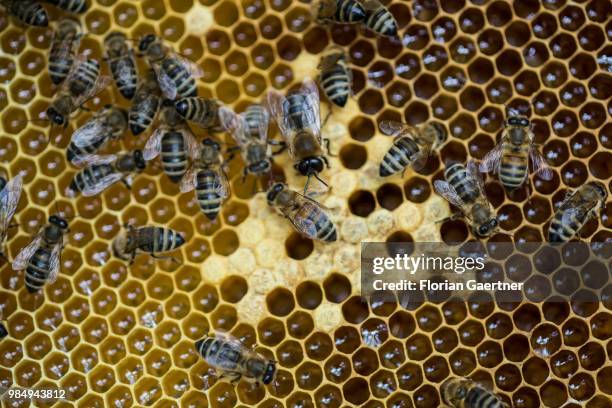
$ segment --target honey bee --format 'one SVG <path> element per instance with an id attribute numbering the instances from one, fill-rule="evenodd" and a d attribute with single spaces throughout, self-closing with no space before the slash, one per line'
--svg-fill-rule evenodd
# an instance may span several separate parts
<path id="1" fill-rule="evenodd" d="M 80 56 L 75 63 L 56 96 L 47 110 L 47 115 L 50 120 L 57 125 L 68 126 L 70 115 L 80 108 L 88 100 L 94 96 L 108 85 L 110 81 L 108 77 L 100 75 L 100 65 L 98 61 L 94 59 L 85 59 L 84 56 Z"/>
<path id="2" fill-rule="evenodd" d="M 535 144 L 530 122 L 528 118 L 514 113 L 508 117 L 500 142 L 484 158 L 480 166 L 480 171 L 485 172 L 493 171 L 498 173 L 501 183 L 510 190 L 520 187 L 528 178 L 528 165 L 530 157 L 534 173 L 538 173 L 543 180 L 551 180 L 553 176 L 552 170 L 547 166 L 544 158 Z"/>
<path id="3" fill-rule="evenodd" d="M 149 34 L 142 38 L 139 44 L 139 50 L 147 59 L 151 67 L 155 69 L 159 85 L 162 91 L 167 98 L 173 100 L 179 98 L 193 97 L 197 96 L 197 87 L 195 79 L 202 77 L 204 73 L 198 65 L 175 53 L 169 46 L 165 44 L 161 38 L 153 34 Z"/>
<path id="4" fill-rule="evenodd" d="M 116 31 L 111 33 L 105 38 L 104 43 L 106 51 L 106 61 L 108 61 L 111 72 L 117 88 L 123 97 L 131 100 L 134 96 L 138 83 L 136 64 L 132 50 L 128 45 L 127 38 L 125 34 Z"/>
<path id="5" fill-rule="evenodd" d="M 287 185 L 280 182 L 276 182 L 270 186 L 267 192 L 267 201 L 270 206 L 274 208 L 282 215 L 290 221 L 296 230 L 308 238 L 325 242 L 334 242 L 337 238 L 337 232 L 334 224 L 318 202 L 309 197 L 289 189 Z"/>
<path id="6" fill-rule="evenodd" d="M 354 0 L 320 0 L 312 3 L 312 13 L 316 21 L 320 24 L 324 24 L 343 23 L 347 24 L 364 22 L 366 18 L 366 12 L 360 3 Z"/>
<path id="7" fill-rule="evenodd" d="M 262 105 L 250 105 L 247 110 L 239 115 L 236 115 L 231 109 L 224 107 L 220 108 L 219 115 L 222 124 L 225 129 L 230 132 L 234 140 L 237 144 L 241 152 L 245 165 L 243 173 L 243 181 L 249 173 L 259 177 L 271 171 L 272 162 L 272 150 L 268 140 L 269 114 Z"/>
<path id="8" fill-rule="evenodd" d="M 127 112 L 123 109 L 107 105 L 91 119 L 73 133 L 70 144 L 67 149 L 67 158 L 72 164 L 77 164 L 86 157 L 93 154 L 105 143 L 110 140 L 114 140 L 120 138 L 127 128 L 128 120 Z"/>
<path id="9" fill-rule="evenodd" d="M 347 64 L 345 52 L 339 47 L 333 47 L 330 52 L 323 56 L 318 67 L 322 71 L 319 75 L 318 80 L 326 96 L 331 102 L 340 107 L 345 106 L 351 93 L 352 73 Z"/>
<path id="10" fill-rule="evenodd" d="M 221 126 L 219 118 L 219 110 L 220 106 L 219 102 L 213 99 L 209 99 L 200 97 L 191 97 L 177 100 L 175 103 L 175 108 L 179 114 L 189 121 L 194 123 L 203 128 L 215 132 L 221 130 Z"/>
<path id="11" fill-rule="evenodd" d="M 8 181 L 0 176 L 0 257 L 6 260 L 5 251 L 4 246 L 8 231 L 11 226 L 10 224 L 15 212 L 21 195 L 23 183 L 23 179 L 21 173 Z"/>
<path id="12" fill-rule="evenodd" d="M 87 11 L 88 7 L 87 0 L 42 0 L 47 3 L 55 6 L 71 13 L 81 14 Z"/>
<path id="13" fill-rule="evenodd" d="M 175 109 L 172 101 L 164 100 L 161 115 L 161 125 L 152 135 L 147 142 L 144 151 L 144 159 L 148 161 L 156 157 L 161 153 L 161 162 L 163 170 L 170 180 L 176 183 L 180 182 L 187 171 L 189 167 L 189 159 L 196 157 L 199 152 L 199 148 L 194 136 L 185 121 L 178 113 Z"/>
<path id="14" fill-rule="evenodd" d="M 246 347 L 237 339 L 229 335 L 207 335 L 203 339 L 196 341 L 195 346 L 196 349 L 206 362 L 210 366 L 220 373 L 219 379 L 228 377 L 232 383 L 237 383 L 242 377 L 249 381 L 254 382 L 258 385 L 262 383 L 266 385 L 273 381 L 276 371 L 276 361 L 270 360 L 253 350 Z"/>
<path id="15" fill-rule="evenodd" d="M 553 216 L 549 229 L 548 236 L 549 242 L 558 243 L 566 242 L 578 234 L 583 225 L 588 222 L 591 218 L 597 216 L 597 212 L 601 210 L 605 205 L 608 195 L 605 186 L 598 182 L 590 182 L 583 185 L 573 192 L 568 194 Z"/>
<path id="16" fill-rule="evenodd" d="M 383 158 L 379 168 L 379 176 L 386 177 L 401 172 L 403 173 L 408 166 L 411 166 L 417 170 L 423 168 L 433 149 L 443 143 L 447 135 L 446 130 L 443 125 L 436 122 L 429 122 L 419 128 L 415 128 L 409 125 L 394 121 L 382 121 L 379 126 L 381 131 L 387 135 L 395 137 L 394 143 Z"/>
<path id="17" fill-rule="evenodd" d="M 364 6 L 367 13 L 367 17 L 365 22 L 365 26 L 372 31 L 377 34 L 389 37 L 397 37 L 398 27 L 396 20 L 390 11 L 381 3 L 377 0 L 366 0 Z"/>
<path id="18" fill-rule="evenodd" d="M 141 172 L 146 168 L 146 163 L 142 155 L 142 151 L 137 149 L 130 153 L 115 155 L 95 156 L 97 155 L 88 156 L 83 162 L 88 165 L 75 175 L 66 193 L 70 197 L 74 197 L 79 191 L 85 196 L 93 196 L 99 194 L 112 185 L 119 181 L 123 181 L 129 189 L 131 185 L 131 179 L 133 175 Z"/>
<path id="19" fill-rule="evenodd" d="M 53 215 L 49 217 L 48 222 L 28 245 L 22 249 L 12 263 L 13 270 L 26 270 L 25 275 L 25 285 L 29 293 L 34 293 L 41 289 L 47 283 L 53 283 L 56 279 L 58 275 L 60 266 L 60 255 L 63 248 L 63 242 L 64 236 L 68 231 L 68 224 L 67 220 L 57 215 Z"/>
<path id="20" fill-rule="evenodd" d="M 210 138 L 206 138 L 202 142 L 199 153 L 192 166 L 186 173 L 181 181 L 180 188 L 182 193 L 191 191 L 195 188 L 197 200 L 203 212 L 210 221 L 215 220 L 224 201 L 229 195 L 230 189 L 228 180 L 223 165 L 223 159 L 221 153 L 221 147 L 217 142 Z"/>
<path id="21" fill-rule="evenodd" d="M 64 81 L 72 67 L 83 35 L 81 31 L 81 27 L 79 22 L 71 19 L 62 19 L 58 24 L 52 40 L 48 63 L 49 67 L 49 73 L 53 84 L 57 85 Z"/>
<path id="22" fill-rule="evenodd" d="M 484 193 L 484 184 L 477 170 L 476 163 L 469 161 L 467 167 L 459 163 L 455 163 L 446 168 L 444 174 L 446 181 L 438 180 L 434 181 L 434 187 L 437 192 L 452 204 L 460 209 L 464 217 L 470 221 L 473 234 L 478 237 L 483 238 L 487 237 L 493 234 L 498 227 L 498 222 L 491 205 Z"/>
<path id="23" fill-rule="evenodd" d="M 450 378 L 441 385 L 441 394 L 443 402 L 448 405 L 455 408 L 507 408 L 508 406 L 500 398 L 490 391 L 482 387 L 472 380 L 456 378 Z"/>
<path id="24" fill-rule="evenodd" d="M 322 142 L 318 87 L 311 79 L 306 78 L 299 91 L 289 93 L 286 98 L 275 90 L 269 91 L 267 98 L 268 109 L 275 120 L 288 147 L 290 155 L 295 162 L 294 167 L 300 174 L 307 177 L 303 193 L 306 194 L 310 181 L 313 176 L 327 187 L 325 182 L 319 178 L 318 174 L 323 171 L 325 166 L 329 167 L 329 163 L 323 151 Z M 326 140 L 328 152 L 329 150 L 329 140 Z"/>
<path id="25" fill-rule="evenodd" d="M 141 80 L 137 88 L 129 113 L 129 126 L 134 136 L 139 135 L 148 129 L 155 119 L 161 104 L 161 91 L 157 82 L 157 78 L 154 70 L 150 69 Z"/>
<path id="26" fill-rule="evenodd" d="M 147 226 L 136 228 L 130 225 L 125 225 L 126 231 L 120 234 L 112 243 L 112 249 L 114 256 L 125 261 L 130 261 L 130 264 L 134 262 L 135 258 L 138 254 L 144 253 L 148 254 L 154 258 L 161 259 L 168 258 L 157 255 L 159 254 L 175 250 L 185 243 L 184 237 L 179 233 L 171 229 L 157 226 Z"/>
<path id="27" fill-rule="evenodd" d="M 26 24 L 39 27 L 47 27 L 49 22 L 48 15 L 45 9 L 35 0 L 0 0 L 0 6 L 3 6 L 6 10 L 7 14 L 11 15 Z"/>

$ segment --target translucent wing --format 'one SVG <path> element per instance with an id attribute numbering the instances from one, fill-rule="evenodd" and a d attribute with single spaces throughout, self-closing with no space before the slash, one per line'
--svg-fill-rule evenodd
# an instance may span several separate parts
<path id="1" fill-rule="evenodd" d="M 221 197 L 225 199 L 229 196 L 230 189 L 229 184 L 227 177 L 223 171 L 218 171 L 217 173 L 216 186 L 216 193 Z"/>
<path id="2" fill-rule="evenodd" d="M 61 91 L 69 92 L 70 84 L 74 75 L 77 71 L 80 65 L 87 60 L 87 57 L 83 52 L 75 57 L 73 64 L 68 73 L 64 81 L 61 86 Z"/>
<path id="3" fill-rule="evenodd" d="M 108 164 L 112 163 L 117 160 L 117 155 L 87 155 L 78 158 L 74 160 L 74 164 L 78 166 L 84 166 L 97 165 Z"/>
<path id="4" fill-rule="evenodd" d="M 335 53 L 322 57 L 317 67 L 317 69 L 324 71 L 328 70 L 333 67 L 335 66 L 338 61 L 342 56 L 342 53 L 338 52 L 339 53 Z"/>
<path id="5" fill-rule="evenodd" d="M 261 119 L 257 123 L 257 136 L 249 135 L 258 139 L 260 143 L 265 144 L 267 143 L 268 136 L 268 132 L 270 117 L 268 112 L 263 106 L 256 104 L 257 105 L 252 105 L 244 112 L 239 115 L 245 128 L 248 128 L 246 117 L 247 113 L 255 111 L 257 114 L 261 115 Z"/>
<path id="6" fill-rule="evenodd" d="M 473 161 L 469 161 L 466 167 L 467 171 L 474 183 L 478 188 L 482 196 L 483 194 L 484 197 L 484 182 L 480 175 L 478 171 L 478 167 Z"/>
<path id="7" fill-rule="evenodd" d="M 42 241 L 43 233 L 43 228 L 37 235 L 27 246 L 22 249 L 12 263 L 12 268 L 15 270 L 22 270 L 26 268 L 31 258 L 39 247 Z"/>
<path id="8" fill-rule="evenodd" d="M 539 151 L 535 145 L 532 145 L 529 152 L 533 167 L 533 172 L 538 174 L 538 176 L 544 180 L 551 180 L 553 177 L 553 172 L 546 162 L 543 156 Z"/>
<path id="9" fill-rule="evenodd" d="M 98 142 L 111 132 L 104 115 L 97 115 L 73 133 L 71 140 L 76 146 L 82 148 Z"/>
<path id="10" fill-rule="evenodd" d="M 172 100 L 176 99 L 177 95 L 177 88 L 175 83 L 165 71 L 156 66 L 157 77 L 159 86 L 162 91 L 167 98 Z"/>
<path id="11" fill-rule="evenodd" d="M 314 132 L 318 137 L 321 142 L 321 135 L 320 128 L 321 130 L 320 109 L 320 98 L 317 85 L 312 79 L 306 77 L 303 81 L 300 91 L 306 98 L 305 114 L 310 116 L 308 118 L 308 123 L 314 123 Z"/>
<path id="12" fill-rule="evenodd" d="M 456 191 L 448 182 L 440 180 L 436 180 L 434 183 L 434 188 L 438 194 L 445 198 L 448 201 L 455 206 L 459 208 L 464 208 L 465 204 L 461 198 L 458 195 Z"/>
<path id="13" fill-rule="evenodd" d="M 561 217 L 561 223 L 564 225 L 575 225 L 577 220 L 585 220 L 586 218 L 585 210 L 579 206 L 574 206 L 563 209 L 563 213 Z"/>
<path id="14" fill-rule="evenodd" d="M 153 133 L 146 143 L 143 152 L 143 156 L 146 161 L 152 160 L 160 154 L 161 150 L 161 143 L 164 132 L 164 129 L 158 127 Z"/>
<path id="15" fill-rule="evenodd" d="M 248 141 L 245 134 L 245 125 L 242 117 L 238 115 L 231 109 L 224 106 L 219 109 L 219 118 L 222 126 L 225 130 L 229 132 L 234 140 L 241 148 L 241 151 L 247 145 Z"/>
<path id="16" fill-rule="evenodd" d="M 191 191 L 195 188 L 196 184 L 197 169 L 192 166 L 186 172 L 181 180 L 180 185 L 180 191 L 183 193 Z"/>
<path id="17" fill-rule="evenodd" d="M 182 131 L 182 132 L 189 154 L 189 158 L 195 159 L 200 156 L 200 145 L 197 140 L 195 136 L 187 124 Z"/>
<path id="18" fill-rule="evenodd" d="M 287 145 L 291 154 L 293 154 L 292 147 L 292 141 L 295 134 L 288 117 L 287 110 L 286 108 L 288 103 L 286 99 L 282 94 L 275 90 L 270 90 L 267 95 L 266 102 L 267 108 L 280 130 L 281 134 Z"/>
<path id="19" fill-rule="evenodd" d="M 185 57 L 175 53 L 173 55 L 181 64 L 185 68 L 189 74 L 195 78 L 200 78 L 204 76 L 204 72 L 202 68 L 194 62 L 190 60 Z"/>
<path id="20" fill-rule="evenodd" d="M 87 197 L 92 196 L 99 194 L 109 187 L 123 178 L 123 173 L 115 172 L 108 175 L 101 179 L 97 182 L 91 185 L 86 186 L 82 191 L 82 194 Z"/>
<path id="21" fill-rule="evenodd" d="M 63 247 L 63 236 L 59 241 L 54 247 L 51 254 L 49 261 L 49 275 L 47 279 L 47 283 L 53 283 L 57 278 L 59 273 L 60 267 L 60 254 Z"/>
<path id="22" fill-rule="evenodd" d="M 23 184 L 23 179 L 21 174 L 18 174 L 7 183 L 0 193 L 0 228 L 3 232 L 7 230 L 17 207 L 21 193 Z"/>
<path id="23" fill-rule="evenodd" d="M 300 232 L 306 236 L 311 239 L 317 239 L 317 230 L 315 222 L 305 217 L 294 217 L 290 219 L 295 228 Z M 310 201 L 304 201 L 302 210 L 306 213 L 310 213 L 312 211 L 321 211 L 319 207 L 314 203 Z"/>
<path id="24" fill-rule="evenodd" d="M 82 105 L 85 102 L 93 97 L 106 88 L 110 85 L 112 80 L 109 76 L 103 75 L 99 75 L 94 85 L 87 91 L 81 95 L 75 98 L 76 104 L 78 106 Z"/>
<path id="25" fill-rule="evenodd" d="M 482 172 L 493 172 L 497 173 L 500 165 L 503 153 L 503 139 L 492 150 L 487 153 L 482 161 L 479 166 L 479 170 Z"/>
<path id="26" fill-rule="evenodd" d="M 425 146 L 422 148 L 416 153 L 411 157 L 412 163 L 412 167 L 416 170 L 420 170 L 424 168 L 431 152 L 431 150 L 429 146 Z"/>
<path id="27" fill-rule="evenodd" d="M 389 120 L 385 120 L 379 123 L 379 128 L 383 134 L 395 137 L 406 132 L 409 126 L 403 123 L 395 121 Z"/>

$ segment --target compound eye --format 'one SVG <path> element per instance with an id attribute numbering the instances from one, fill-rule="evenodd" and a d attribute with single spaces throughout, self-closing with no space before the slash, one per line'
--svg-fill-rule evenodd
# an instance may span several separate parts
<path id="1" fill-rule="evenodd" d="M 489 230 L 487 226 L 481 226 L 478 231 L 480 235 L 485 235 L 487 234 Z"/>
<path id="2" fill-rule="evenodd" d="M 498 223 L 496 219 L 492 219 L 491 221 L 491 225 L 494 227 L 495 227 L 499 224 Z"/>

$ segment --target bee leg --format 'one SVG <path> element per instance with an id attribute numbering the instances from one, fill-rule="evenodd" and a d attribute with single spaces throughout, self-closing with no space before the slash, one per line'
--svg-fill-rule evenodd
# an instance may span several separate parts
<path id="1" fill-rule="evenodd" d="M 280 154 L 286 150 L 288 146 L 287 145 L 284 141 L 279 141 L 269 140 L 268 143 L 269 144 L 273 146 L 280 146 L 279 150 L 272 152 L 272 155 L 275 156 L 279 154 Z"/>
<path id="2" fill-rule="evenodd" d="M 330 157 L 337 157 L 337 155 L 331 153 L 330 146 L 330 139 L 328 138 L 324 138 L 323 141 L 326 147 L 327 152 Z M 328 166 L 329 168 L 329 165 Z"/>
<path id="3" fill-rule="evenodd" d="M 240 373 L 233 373 L 232 375 L 233 377 L 230 381 L 230 383 L 234 385 L 237 384 L 240 380 L 242 376 Z"/>
<path id="4" fill-rule="evenodd" d="M 132 186 L 130 182 L 126 179 L 122 179 L 121 181 L 125 186 L 128 190 L 131 190 Z"/>
<path id="5" fill-rule="evenodd" d="M 327 158 L 328 157 L 324 157 L 322 158 L 325 164 L 328 169 L 330 168 L 329 162 Z"/>
<path id="6" fill-rule="evenodd" d="M 453 213 L 451 216 L 441 219 L 435 222 L 436 224 L 443 223 L 449 221 L 454 221 L 462 217 L 462 214 L 458 213 Z"/>

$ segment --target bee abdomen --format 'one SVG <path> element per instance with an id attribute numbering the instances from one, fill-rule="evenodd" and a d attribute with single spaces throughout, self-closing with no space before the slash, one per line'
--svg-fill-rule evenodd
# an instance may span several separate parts
<path id="1" fill-rule="evenodd" d="M 577 234 L 582 225 L 582 220 L 578 220 L 573 216 L 570 223 L 563 223 L 562 219 L 564 214 L 563 212 L 559 212 L 554 215 L 550 225 L 548 234 L 549 242 L 554 242 L 561 243 L 569 241 L 573 236 Z"/>
<path id="2" fill-rule="evenodd" d="M 49 74 L 53 84 L 57 85 L 64 81 L 68 74 L 74 62 L 73 56 L 68 56 L 64 57 L 54 56 L 52 50 L 51 55 L 49 62 Z"/>
<path id="3" fill-rule="evenodd" d="M 48 248 L 41 246 L 36 251 L 30 260 L 26 269 L 25 276 L 25 284 L 28 292 L 33 293 L 41 289 L 47 281 L 50 271 L 50 260 L 51 254 Z"/>
<path id="4" fill-rule="evenodd" d="M 178 233 L 168 228 L 156 227 L 145 227 L 138 230 L 140 243 L 138 247 L 141 250 L 153 254 L 165 252 L 174 250 L 184 244 L 184 238 Z"/>
<path id="5" fill-rule="evenodd" d="M 528 171 L 528 167 L 526 162 L 518 157 L 510 157 L 506 158 L 505 155 L 502 159 L 499 174 L 500 180 L 505 187 L 512 189 L 519 187 L 524 181 L 527 176 Z"/>
<path id="6" fill-rule="evenodd" d="M 84 13 L 88 9 L 86 0 L 45 0 L 46 3 L 52 4 L 69 12 L 74 13 Z"/>
<path id="7" fill-rule="evenodd" d="M 218 118 L 218 105 L 216 101 L 198 97 L 188 97 L 175 101 L 175 108 L 181 116 L 188 120 L 196 123 L 204 128 L 215 129 L 221 125 Z"/>
<path id="8" fill-rule="evenodd" d="M 161 143 L 161 161 L 163 169 L 167 176 L 174 182 L 179 182 L 187 170 L 188 162 L 188 155 L 184 139 L 182 134 L 178 132 L 168 132 L 163 137 Z"/>
<path id="9" fill-rule="evenodd" d="M 461 199 L 466 203 L 470 203 L 477 199 L 479 195 L 476 187 L 469 176 L 465 167 L 465 166 L 459 163 L 454 163 L 445 170 L 445 177 L 448 183 L 454 188 Z"/>
<path id="10" fill-rule="evenodd" d="M 177 89 L 177 95 L 182 98 L 193 97 L 197 96 L 197 86 L 195 80 L 183 65 L 173 59 L 165 59 L 162 64 L 162 68 L 174 83 Z"/>
<path id="11" fill-rule="evenodd" d="M 470 390 L 465 400 L 464 406 L 467 407 L 492 408 L 502 408 L 501 400 L 496 396 L 492 393 L 485 390 L 481 388 L 477 387 Z"/>
<path id="12" fill-rule="evenodd" d="M 114 171 L 110 164 L 103 164 L 99 165 L 93 165 L 79 171 L 74 177 L 69 187 L 72 191 L 77 192 L 82 192 L 86 188 L 94 185 L 100 180 L 106 176 Z"/>
<path id="13" fill-rule="evenodd" d="M 218 177 L 215 171 L 211 170 L 202 170 L 197 174 L 196 183 L 196 196 L 201 208 L 204 213 L 210 220 L 214 220 L 217 216 L 224 199 L 218 192 Z"/>
<path id="14" fill-rule="evenodd" d="M 325 242 L 333 242 L 337 240 L 337 234 L 336 227 L 328 216 L 325 213 L 321 212 L 317 215 L 313 216 L 311 220 L 315 223 L 317 230 L 317 238 Z"/>
<path id="15" fill-rule="evenodd" d="M 133 60 L 127 56 L 124 60 L 128 65 L 129 75 L 126 75 L 126 78 L 120 77 L 117 67 L 118 61 L 116 60 L 110 62 L 110 68 L 114 79 L 118 89 L 122 96 L 123 96 L 127 99 L 132 99 L 136 93 L 137 85 L 137 76 L 136 67 Z"/>
<path id="16" fill-rule="evenodd" d="M 70 85 L 70 91 L 72 95 L 79 96 L 89 91 L 96 83 L 100 69 L 100 63 L 96 60 L 90 59 L 80 64 L 75 75 L 75 80 Z"/>
<path id="17" fill-rule="evenodd" d="M 419 152 L 419 147 L 413 140 L 407 137 L 401 137 L 396 141 L 385 155 L 381 163 L 379 171 L 381 177 L 385 177 L 403 171 L 411 162 L 411 156 Z"/>
<path id="18" fill-rule="evenodd" d="M 385 7 L 380 7 L 371 13 L 367 19 L 365 25 L 373 31 L 382 35 L 386 36 L 395 37 L 397 34 L 397 24 L 394 17 Z"/>
<path id="19" fill-rule="evenodd" d="M 342 65 L 337 64 L 331 70 L 321 73 L 321 85 L 327 96 L 332 102 L 338 106 L 343 107 L 345 106 L 348 100 L 348 96 L 350 93 L 350 86 L 348 73 Z"/>
<path id="20" fill-rule="evenodd" d="M 138 135 L 147 130 L 154 120 L 159 108 L 159 97 L 153 96 L 133 105 L 129 112 L 129 116 L 128 120 L 130 129 L 134 135 Z"/>
<path id="21" fill-rule="evenodd" d="M 357 2 L 353 0 L 336 0 L 336 10 L 335 17 L 336 21 L 340 22 L 349 23 L 355 23 L 363 21 L 366 19 L 366 13 L 363 7 Z"/>
<path id="22" fill-rule="evenodd" d="M 9 2 L 7 8 L 9 13 L 23 22 L 33 26 L 48 27 L 48 16 L 45 10 L 38 2 L 31 0 L 15 0 Z"/>
<path id="23" fill-rule="evenodd" d="M 89 145 L 81 147 L 76 146 L 72 141 L 67 148 L 67 157 L 68 161 L 72 162 L 76 159 L 85 156 L 89 155 L 94 154 L 105 141 L 106 139 L 102 138 Z"/>

